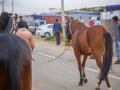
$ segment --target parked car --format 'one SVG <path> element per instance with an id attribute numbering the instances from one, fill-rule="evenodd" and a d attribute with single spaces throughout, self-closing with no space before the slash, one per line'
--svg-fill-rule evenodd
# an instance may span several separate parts
<path id="1" fill-rule="evenodd" d="M 30 30 L 32 34 L 35 34 L 35 32 L 38 27 L 38 26 L 46 24 L 46 21 L 44 20 L 25 20 L 27 23 L 29 28 L 29 32 Z"/>
<path id="2" fill-rule="evenodd" d="M 47 25 L 42 25 L 37 28 L 36 31 L 36 35 L 41 35 L 39 36 L 46 37 L 53 36 L 53 24 L 45 24 Z"/>
<path id="3" fill-rule="evenodd" d="M 27 22 L 29 29 L 28 30 L 33 34 L 35 34 L 35 30 L 36 26 L 34 21 L 27 21 Z"/>

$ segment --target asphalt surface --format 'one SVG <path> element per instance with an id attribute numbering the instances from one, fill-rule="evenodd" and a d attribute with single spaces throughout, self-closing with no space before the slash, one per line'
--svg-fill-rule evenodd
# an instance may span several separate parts
<path id="1" fill-rule="evenodd" d="M 56 59 L 54 58 L 59 55 L 63 52 L 65 47 L 63 42 L 60 46 L 56 46 L 55 43 L 56 42 L 49 42 L 37 36 L 37 38 L 35 35 L 35 40 L 36 48 L 35 48 L 33 53 L 33 57 L 35 60 L 35 62 L 32 62 L 32 90 L 95 90 L 96 84 L 97 86 L 98 81 L 97 77 L 99 72 L 99 69 L 96 65 L 96 63 L 94 59 L 87 59 L 86 66 L 85 70 L 88 81 L 88 83 L 82 86 L 78 86 L 79 78 L 79 73 L 77 64 L 72 47 L 67 51 L 60 57 Z M 113 90 L 120 90 L 119 88 L 120 80 L 120 65 L 116 65 L 114 63 L 110 71 L 109 78 Z M 107 90 L 107 87 L 105 82 L 103 81 L 101 86 L 101 90 Z M 47 61 L 52 60 L 55 59 L 54 61 L 50 62 Z M 115 60 L 115 56 L 113 59 L 113 63 Z"/>

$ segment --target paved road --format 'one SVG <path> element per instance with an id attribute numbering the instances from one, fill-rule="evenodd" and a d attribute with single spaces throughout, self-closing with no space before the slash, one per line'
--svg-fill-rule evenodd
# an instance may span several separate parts
<path id="1" fill-rule="evenodd" d="M 86 65 L 86 73 L 88 81 L 88 83 L 82 87 L 77 85 L 79 81 L 79 74 L 76 61 L 74 56 L 72 48 L 68 51 L 62 56 L 56 59 L 57 60 L 49 63 L 44 63 L 50 60 L 55 58 L 58 55 L 62 53 L 65 47 L 63 45 L 59 46 L 55 46 L 55 43 L 47 42 L 42 41 L 44 40 L 38 39 L 36 41 L 36 45 L 37 44 L 33 54 L 33 56 L 36 61 L 37 62 L 33 62 L 33 66 L 32 70 L 33 74 L 33 83 L 32 90 L 95 90 L 94 88 L 96 87 L 98 80 L 97 81 L 97 76 L 99 71 L 98 67 L 97 67 L 94 59 L 88 59 Z M 120 73 L 119 68 L 120 70 L 120 65 L 113 65 L 112 70 L 110 73 L 109 77 L 111 85 L 113 89 L 114 90 L 120 90 L 119 88 L 120 80 Z M 102 89 L 103 90 L 107 90 L 107 88 L 105 82 L 103 82 L 101 87 Z"/>

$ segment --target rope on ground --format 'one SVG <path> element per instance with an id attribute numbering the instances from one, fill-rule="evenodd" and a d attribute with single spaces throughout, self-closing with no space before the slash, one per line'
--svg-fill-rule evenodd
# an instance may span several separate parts
<path id="1" fill-rule="evenodd" d="M 58 58 L 65 54 L 66 51 L 67 52 L 69 50 L 70 46 L 69 47 L 68 46 L 65 47 L 64 51 L 53 59 L 50 60 L 41 64 L 46 64 L 46 63 L 49 63 L 53 61 L 56 61 L 58 57 Z M 68 48 L 67 48 L 68 47 Z"/>

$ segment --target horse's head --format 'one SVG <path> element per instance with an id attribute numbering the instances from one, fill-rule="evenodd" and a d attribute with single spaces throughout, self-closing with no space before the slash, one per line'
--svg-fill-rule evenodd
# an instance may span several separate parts
<path id="1" fill-rule="evenodd" d="M 73 34 L 75 30 L 75 29 L 79 29 L 83 27 L 84 25 L 77 20 L 78 19 L 75 20 L 72 18 L 71 17 L 67 23 L 67 30 L 66 28 L 67 32 L 68 39 L 71 39 Z"/>
<path id="2" fill-rule="evenodd" d="M 13 25 L 13 21 L 12 17 L 8 14 L 10 13 L 5 12 L 2 12 L 0 18 L 0 33 L 3 32 L 13 32 L 11 31 L 12 29 Z"/>

